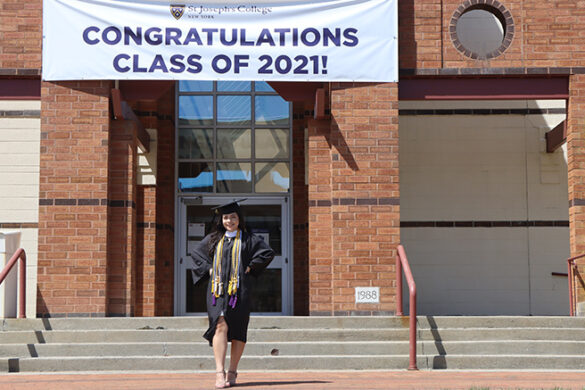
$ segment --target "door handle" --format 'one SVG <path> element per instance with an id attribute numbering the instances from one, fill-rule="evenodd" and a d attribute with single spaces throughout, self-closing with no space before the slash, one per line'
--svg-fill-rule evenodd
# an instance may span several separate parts
<path id="1" fill-rule="evenodd" d="M 285 261 L 285 263 L 288 264 L 288 259 L 286 256 Z"/>

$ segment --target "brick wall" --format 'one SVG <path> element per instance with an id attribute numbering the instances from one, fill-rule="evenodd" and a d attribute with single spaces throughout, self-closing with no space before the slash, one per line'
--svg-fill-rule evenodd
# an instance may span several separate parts
<path id="1" fill-rule="evenodd" d="M 155 311 L 156 299 L 154 291 L 155 282 L 156 234 L 156 186 L 137 186 L 137 222 L 136 255 L 136 316 L 155 316 Z"/>
<path id="2" fill-rule="evenodd" d="M 331 98 L 331 120 L 321 121 L 309 120 L 309 204 L 310 312 L 314 315 L 385 314 L 394 312 L 394 274 L 395 248 L 399 241 L 399 212 L 397 84 L 332 83 Z M 355 287 L 380 287 L 381 300 L 379 304 L 355 304 Z"/>
<path id="3" fill-rule="evenodd" d="M 500 2 L 511 14 L 515 25 L 514 37 L 510 47 L 499 57 L 489 60 L 474 60 L 466 57 L 456 49 L 452 43 L 449 28 L 452 16 L 459 6 L 467 1 L 461 0 L 407 0 L 399 2 L 399 50 L 400 68 L 420 69 L 457 68 L 515 68 L 538 67 L 542 68 L 581 67 L 585 52 L 585 48 L 580 37 L 580 31 L 585 31 L 585 24 L 580 21 L 585 13 L 585 3 L 579 1 L 561 0 L 543 1 L 531 0 L 509 0 Z"/>
<path id="4" fill-rule="evenodd" d="M 568 107 L 567 147 L 569 195 L 570 240 L 572 257 L 585 253 L 585 118 L 583 114 L 585 110 L 585 97 L 582 92 L 585 88 L 585 75 L 573 75 L 570 81 L 571 94 Z M 577 308 L 580 315 L 585 315 L 585 286 L 575 279 L 578 302 Z M 581 275 L 585 274 L 585 266 L 580 266 L 579 270 Z M 582 260 L 577 261 L 582 264 Z"/>
<path id="5" fill-rule="evenodd" d="M 106 311 L 106 286 L 108 195 L 107 185 L 108 169 L 109 101 L 110 81 L 86 81 L 78 82 L 43 83 L 41 93 L 41 144 L 40 167 L 38 275 L 38 316 L 86 315 L 104 315 Z"/>
<path id="6" fill-rule="evenodd" d="M 136 291 L 136 209 L 137 127 L 135 122 L 128 120 L 112 120 L 109 148 L 108 193 L 108 237 L 107 294 L 107 316 L 131 316 L 135 315 Z"/>
<path id="7" fill-rule="evenodd" d="M 174 162 L 175 141 L 174 122 L 168 120 L 159 120 L 157 191 L 156 216 L 157 222 L 155 276 L 155 284 L 156 304 L 155 315 L 162 316 L 172 316 L 174 311 L 174 244 L 175 240 L 174 223 L 174 212 L 175 192 L 174 179 L 175 175 Z"/>
<path id="8" fill-rule="evenodd" d="M 42 13 L 42 0 L 36 0 L 24 2 L 16 0 L 1 0 L 0 5 L 0 76 L 5 75 L 38 75 L 41 67 Z"/>

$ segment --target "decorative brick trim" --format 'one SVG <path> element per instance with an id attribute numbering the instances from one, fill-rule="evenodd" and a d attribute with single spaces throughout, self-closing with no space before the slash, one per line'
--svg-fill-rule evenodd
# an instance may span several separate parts
<path id="1" fill-rule="evenodd" d="M 121 200 L 99 199 L 88 199 L 83 198 L 79 199 L 39 199 L 39 206 L 98 206 L 119 207 L 132 208 L 136 208 L 136 202 L 129 200 Z"/>
<path id="2" fill-rule="evenodd" d="M 396 312 L 392 311 L 362 310 L 350 310 L 346 311 L 333 311 L 335 312 L 327 311 L 311 311 L 309 316 L 394 316 Z"/>
<path id="3" fill-rule="evenodd" d="M 99 318 L 106 317 L 106 313 L 40 313 L 37 315 L 41 318 Z"/>
<path id="4" fill-rule="evenodd" d="M 41 114 L 41 110 L 7 110 L 3 111 L 0 111 L 0 118 L 40 118 Z"/>
<path id="5" fill-rule="evenodd" d="M 500 67 L 492 68 L 406 68 L 400 68 L 399 73 L 400 77 L 419 76 L 459 76 L 502 75 L 530 75 L 534 76 L 541 75 L 566 76 L 577 74 L 585 74 L 585 67 Z"/>
<path id="6" fill-rule="evenodd" d="M 412 110 L 408 109 L 399 110 L 399 115 L 409 116 L 424 115 L 539 115 L 562 114 L 566 114 L 566 108 L 553 108 L 551 109 L 414 109 Z"/>
<path id="7" fill-rule="evenodd" d="M 21 229 L 34 228 L 38 228 L 38 223 L 12 223 L 8 222 L 6 223 L 0 223 L 0 228 L 5 229 Z"/>
<path id="8" fill-rule="evenodd" d="M 174 227 L 168 224 L 159 224 L 152 222 L 138 222 L 137 224 L 137 228 L 142 229 L 146 229 L 167 230 L 173 232 L 174 232 Z"/>
<path id="9" fill-rule="evenodd" d="M 41 76 L 41 69 L 35 69 L 19 68 L 21 69 L 13 68 L 0 68 L 0 76 Z"/>
<path id="10" fill-rule="evenodd" d="M 534 220 L 532 221 L 401 221 L 400 226 L 402 228 L 423 228 L 427 227 L 438 228 L 478 228 L 515 227 L 569 227 L 569 221 L 562 220 L 554 221 Z"/>
<path id="11" fill-rule="evenodd" d="M 333 198 L 331 201 L 327 200 L 313 200 L 309 201 L 309 207 L 329 207 L 333 205 L 400 205 L 400 198 Z"/>
<path id="12" fill-rule="evenodd" d="M 578 206 L 585 206 L 585 199 L 575 198 L 576 199 L 571 199 L 569 202 L 569 207 Z"/>
<path id="13" fill-rule="evenodd" d="M 461 4 L 453 14 L 449 26 L 449 31 L 452 42 L 456 49 L 464 55 L 473 59 L 480 60 L 489 59 L 497 57 L 504 53 L 507 48 L 511 45 L 515 32 L 515 27 L 513 17 L 509 10 L 507 10 L 503 4 L 496 0 L 467 0 Z M 504 35 L 502 43 L 499 47 L 491 52 L 484 55 L 480 55 L 471 51 L 463 46 L 457 35 L 456 26 L 461 16 L 470 11 L 479 9 L 484 10 L 489 12 L 496 16 L 501 23 L 504 29 Z"/>

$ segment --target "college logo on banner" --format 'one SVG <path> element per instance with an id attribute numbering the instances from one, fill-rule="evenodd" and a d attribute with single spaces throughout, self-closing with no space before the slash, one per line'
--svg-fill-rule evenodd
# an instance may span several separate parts
<path id="1" fill-rule="evenodd" d="M 170 11 L 173 16 L 176 20 L 178 20 L 182 17 L 184 13 L 185 5 L 170 5 Z"/>

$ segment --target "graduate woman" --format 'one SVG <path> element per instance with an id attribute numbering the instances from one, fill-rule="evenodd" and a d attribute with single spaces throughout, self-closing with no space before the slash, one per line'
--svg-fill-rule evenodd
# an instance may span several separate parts
<path id="1" fill-rule="evenodd" d="M 210 276 L 209 285 L 206 291 L 206 299 L 209 322 L 209 328 L 204 335 L 213 348 L 216 367 L 216 388 L 224 388 L 236 385 L 237 367 L 245 346 L 250 313 L 251 290 L 256 278 L 268 265 L 274 257 L 274 252 L 263 239 L 245 231 L 244 222 L 240 207 L 236 201 L 214 209 L 216 216 L 212 230 L 199 244 L 191 255 L 195 263 L 193 279 L 195 283 L 202 278 Z M 230 365 L 226 376 L 225 363 L 228 341 L 231 342 Z"/>

